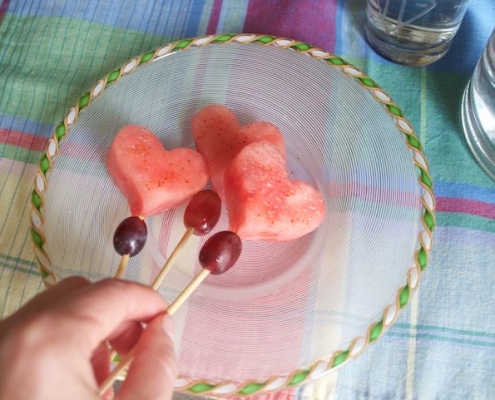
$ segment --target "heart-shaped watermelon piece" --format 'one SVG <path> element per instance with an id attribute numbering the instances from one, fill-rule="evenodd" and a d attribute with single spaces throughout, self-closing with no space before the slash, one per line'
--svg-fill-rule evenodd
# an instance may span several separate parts
<path id="1" fill-rule="evenodd" d="M 236 156 L 227 170 L 224 177 L 226 204 L 228 212 L 230 225 L 229 229 L 235 232 L 244 240 L 255 240 L 284 241 L 296 239 L 314 230 L 321 224 L 325 217 L 325 205 L 323 197 L 320 192 L 306 182 L 289 180 L 285 158 L 272 143 L 265 141 L 248 144 Z"/>
<path id="2" fill-rule="evenodd" d="M 113 180 L 127 198 L 132 215 L 144 217 L 162 212 L 184 203 L 205 186 L 209 177 L 206 163 L 201 154 L 194 150 L 185 148 L 178 148 L 167 151 L 157 137 L 145 127 L 134 125 L 130 125 L 121 129 L 116 136 L 107 155 L 107 167 Z"/>
<path id="3" fill-rule="evenodd" d="M 255 122 L 241 126 L 233 112 L 227 107 L 220 105 L 212 105 L 205 107 L 195 114 L 192 120 L 192 131 L 196 147 L 206 160 L 210 176 L 211 183 L 221 198 L 225 201 L 224 186 L 224 174 L 232 161 L 242 148 L 251 143 L 262 140 L 268 141 L 274 144 L 285 158 L 285 148 L 283 136 L 276 126 L 267 122 Z"/>

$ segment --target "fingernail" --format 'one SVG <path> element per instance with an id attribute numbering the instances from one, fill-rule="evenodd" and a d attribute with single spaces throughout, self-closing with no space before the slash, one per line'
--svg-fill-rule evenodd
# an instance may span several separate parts
<path id="1" fill-rule="evenodd" d="M 173 340 L 175 335 L 175 326 L 174 322 L 173 317 L 172 317 L 166 313 L 162 316 L 162 327 L 165 333 Z"/>

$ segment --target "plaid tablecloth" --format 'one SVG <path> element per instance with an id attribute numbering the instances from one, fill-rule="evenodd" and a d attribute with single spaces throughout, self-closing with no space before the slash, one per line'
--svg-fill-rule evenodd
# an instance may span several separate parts
<path id="1" fill-rule="evenodd" d="M 462 92 L 495 22 L 495 3 L 491 0 L 474 0 L 450 51 L 444 59 L 428 67 L 418 68 L 401 66 L 385 61 L 371 50 L 362 37 L 364 0 L 137 0 L 133 2 L 94 0 L 82 1 L 0 0 L 0 317 L 12 313 L 42 288 L 29 236 L 29 204 L 33 175 L 47 138 L 66 110 L 95 81 L 130 58 L 172 40 L 199 35 L 224 32 L 266 33 L 304 41 L 338 54 L 362 69 L 380 84 L 404 110 L 425 146 L 434 182 L 437 201 L 437 224 L 434 249 L 419 292 L 391 330 L 356 360 L 324 378 L 299 388 L 260 398 L 291 399 L 493 399 L 495 372 L 495 272 L 495 184 L 485 175 L 468 150 L 460 124 L 459 108 Z M 187 398 L 179 393 L 177 399 Z"/>

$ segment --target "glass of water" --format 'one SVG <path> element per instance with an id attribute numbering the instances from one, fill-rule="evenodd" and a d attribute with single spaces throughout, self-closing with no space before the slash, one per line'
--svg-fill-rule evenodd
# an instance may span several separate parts
<path id="1" fill-rule="evenodd" d="M 475 157 L 483 168 L 492 179 L 495 180 L 495 29 L 494 29 L 472 76 L 465 89 L 462 102 L 461 111 L 462 122 L 465 135 L 468 143 Z"/>
<path id="2" fill-rule="evenodd" d="M 441 58 L 448 50 L 466 12 L 470 0 L 367 0 L 366 10 L 365 33 L 368 41 L 375 50 L 387 58 L 399 63 L 416 66 L 427 65 Z"/>

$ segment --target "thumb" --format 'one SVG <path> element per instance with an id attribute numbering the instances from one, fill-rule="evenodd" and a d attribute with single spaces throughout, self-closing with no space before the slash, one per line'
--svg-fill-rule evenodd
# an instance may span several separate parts
<path id="1" fill-rule="evenodd" d="M 153 319 L 148 326 L 143 332 L 136 346 L 136 351 L 134 359 L 127 374 L 126 379 L 116 397 L 119 400 L 171 400 L 173 393 L 174 385 L 178 372 L 178 367 L 173 343 L 174 327 L 174 322 L 172 317 L 167 314 L 161 314 Z"/>

